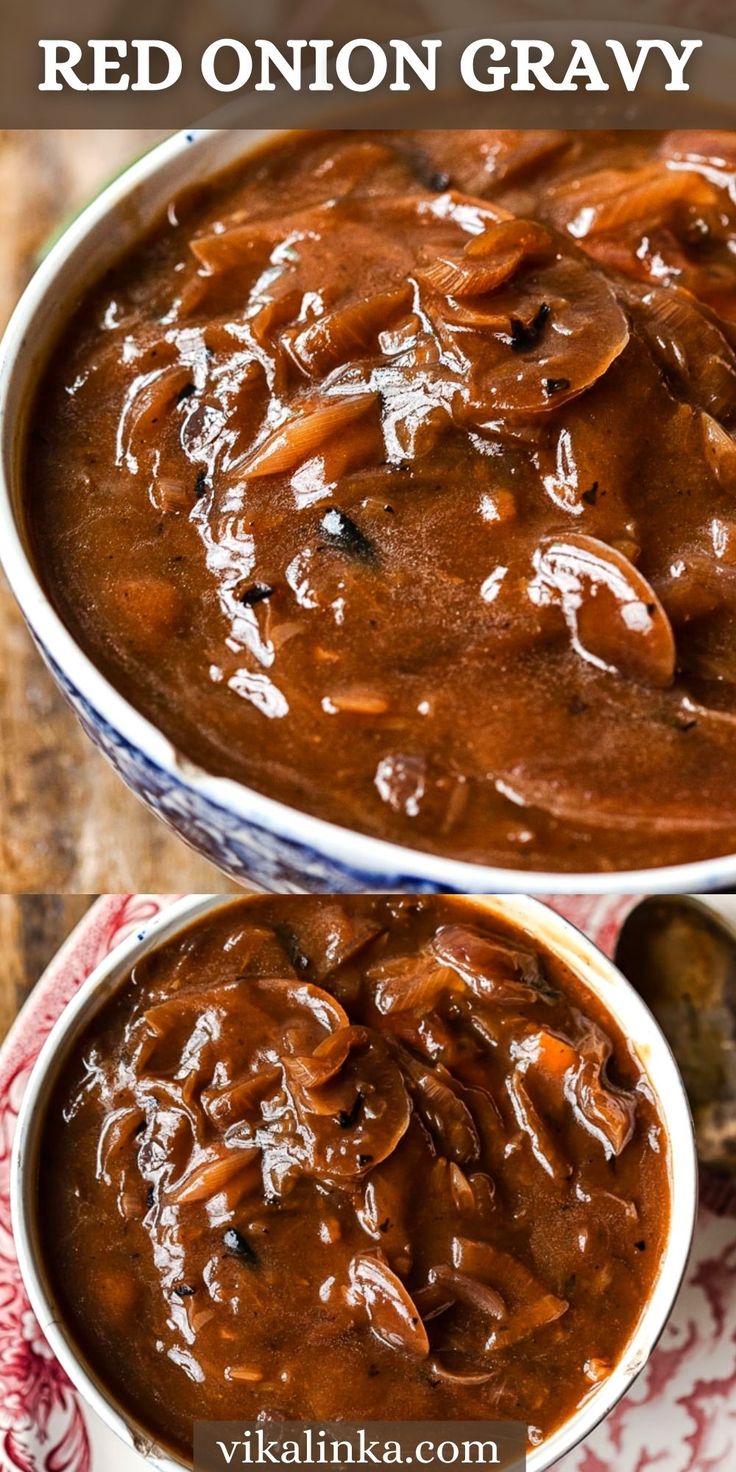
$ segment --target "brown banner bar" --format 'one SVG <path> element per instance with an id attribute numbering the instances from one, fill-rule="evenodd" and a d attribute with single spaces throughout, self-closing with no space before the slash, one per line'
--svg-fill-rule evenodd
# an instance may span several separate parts
<path id="1" fill-rule="evenodd" d="M 256 1422 L 198 1422 L 194 1429 L 194 1472 L 241 1472 L 245 1469 L 298 1468 L 300 1472 L 344 1472 L 350 1468 L 412 1468 L 424 1472 L 441 1472 L 448 1468 L 496 1469 L 500 1472 L 524 1472 L 527 1428 L 518 1423 L 483 1421 L 419 1421 L 311 1422 L 264 1420 Z"/>
<path id="2" fill-rule="evenodd" d="M 483 0 L 350 0 L 260 0 L 247 4 L 233 0 L 126 0 L 32 0 L 23 4 L 3 0 L 0 63 L 0 125 L 7 127 L 185 127 L 208 121 L 246 127 L 441 126 L 707 127 L 730 122 L 736 61 L 736 9 L 717 0 L 702 0 L 693 30 L 693 7 L 650 0 L 611 20 L 604 5 L 567 6 L 564 21 L 552 5 L 536 0 L 490 5 Z"/>

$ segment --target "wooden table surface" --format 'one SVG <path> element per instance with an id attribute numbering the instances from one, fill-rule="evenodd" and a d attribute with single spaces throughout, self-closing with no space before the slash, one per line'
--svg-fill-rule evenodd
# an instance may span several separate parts
<path id="1" fill-rule="evenodd" d="M 23 894 L 19 895 L 0 894 L 0 1029 L 0 1040 L 4 1037 L 15 1016 L 48 963 L 96 897 L 92 894 L 64 895 Z"/>
<path id="2" fill-rule="evenodd" d="M 83 733 L 36 652 L 13 599 L 0 572 L 0 892 L 71 892 L 233 889 L 218 871 L 194 854 L 149 813 L 126 788 Z M 58 224 L 153 139 L 136 131 L 0 132 L 0 324 L 2 328 L 33 268 L 38 250 Z"/>

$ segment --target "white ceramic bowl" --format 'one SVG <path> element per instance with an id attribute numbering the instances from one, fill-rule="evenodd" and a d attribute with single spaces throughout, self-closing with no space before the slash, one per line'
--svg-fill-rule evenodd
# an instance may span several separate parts
<path id="1" fill-rule="evenodd" d="M 492 895 L 471 901 L 488 913 L 506 917 L 561 959 L 605 1005 L 630 1041 L 652 1085 L 666 1133 L 671 1191 L 670 1226 L 653 1289 L 639 1322 L 617 1366 L 570 1419 L 528 1457 L 527 1472 L 544 1472 L 582 1440 L 615 1405 L 645 1364 L 666 1323 L 684 1271 L 693 1232 L 697 1198 L 697 1171 L 692 1123 L 683 1085 L 668 1045 L 646 1005 L 608 959 L 569 922 L 533 898 Z M 82 1362 L 50 1295 L 40 1249 L 37 1227 L 36 1189 L 45 1106 L 68 1050 L 124 979 L 141 955 L 195 919 L 233 901 L 231 896 L 192 896 L 180 901 L 118 948 L 95 970 L 58 1020 L 38 1058 L 23 1101 L 17 1125 L 11 1179 L 13 1225 L 19 1264 L 32 1307 L 55 1355 L 82 1396 L 122 1440 L 142 1453 L 159 1472 L 174 1472 L 183 1465 L 156 1446 L 125 1416 L 90 1367 Z"/>
<path id="2" fill-rule="evenodd" d="M 464 862 L 402 846 L 349 830 L 273 800 L 234 781 L 212 776 L 187 759 L 104 678 L 68 632 L 42 588 L 31 559 L 23 527 L 21 465 L 27 413 L 38 374 L 81 292 L 130 246 L 161 213 L 166 203 L 182 186 L 207 177 L 260 145 L 266 133 L 202 129 L 175 135 L 136 163 L 92 202 L 57 242 L 22 295 L 0 347 L 0 554 L 10 584 L 39 649 L 89 735 L 111 761 L 128 785 L 186 840 L 231 876 L 252 887 L 279 890 L 428 890 L 464 892 L 603 893 L 610 888 L 611 874 L 531 872 Z M 616 884 L 625 893 L 726 889 L 736 880 L 736 854 L 664 868 L 617 873 Z"/>

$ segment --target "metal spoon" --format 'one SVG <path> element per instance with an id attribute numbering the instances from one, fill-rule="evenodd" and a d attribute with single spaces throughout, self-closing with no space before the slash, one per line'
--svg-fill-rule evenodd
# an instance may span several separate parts
<path id="1" fill-rule="evenodd" d="M 615 961 L 656 1015 L 677 1059 L 690 1100 L 701 1162 L 719 1171 L 736 1176 L 736 894 L 716 897 L 668 896 L 646 898 L 630 912 L 617 939 Z"/>

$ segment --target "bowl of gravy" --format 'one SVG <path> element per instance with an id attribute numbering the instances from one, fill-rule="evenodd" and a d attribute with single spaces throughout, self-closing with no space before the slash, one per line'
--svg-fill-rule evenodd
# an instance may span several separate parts
<path id="1" fill-rule="evenodd" d="M 188 897 L 122 946 L 99 967 L 65 1011 L 39 1057 L 21 1108 L 13 1170 L 13 1217 L 19 1260 L 34 1311 L 64 1369 L 108 1425 L 159 1469 L 191 1465 L 194 1421 L 483 1419 L 520 1422 L 526 1429 L 530 1472 L 544 1472 L 596 1425 L 640 1372 L 667 1319 L 687 1259 L 697 1201 L 692 1125 L 677 1068 L 651 1013 L 611 963 L 569 923 L 529 897 L 364 896 Z"/>
<path id="2" fill-rule="evenodd" d="M 624 889 L 704 889 L 729 882 L 736 847 L 734 651 L 736 320 L 736 133 L 463 130 L 254 134 L 204 130 L 171 138 L 99 196 L 56 245 L 25 293 L 5 337 L 0 388 L 3 471 L 3 555 L 8 576 L 43 653 L 89 731 L 131 787 L 227 872 L 271 888 L 599 889 L 615 870 Z"/>

